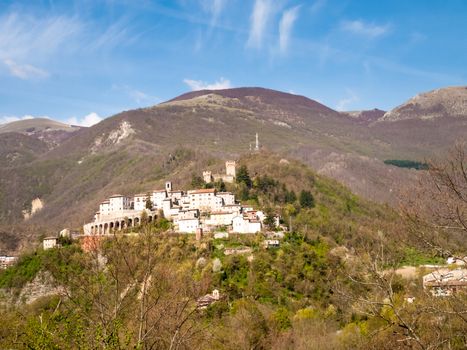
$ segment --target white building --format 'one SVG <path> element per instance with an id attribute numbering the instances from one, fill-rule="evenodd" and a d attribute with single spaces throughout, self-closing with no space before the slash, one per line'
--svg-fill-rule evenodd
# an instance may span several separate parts
<path id="1" fill-rule="evenodd" d="M 222 210 L 221 209 L 223 205 L 223 201 L 221 197 L 216 197 L 216 189 L 200 189 L 198 190 L 193 190 L 187 192 L 190 208 L 191 209 L 198 209 L 202 212 L 209 212 Z"/>
<path id="2" fill-rule="evenodd" d="M 134 205 L 133 209 L 137 211 L 141 211 L 145 209 L 146 209 L 147 194 L 138 194 L 134 196 Z"/>
<path id="3" fill-rule="evenodd" d="M 58 237 L 47 237 L 43 239 L 43 249 L 45 250 L 54 248 L 58 246 L 59 246 L 58 241 Z"/>
<path id="4" fill-rule="evenodd" d="M 233 217 L 232 230 L 233 232 L 238 233 L 256 233 L 261 231 L 261 222 L 258 220 L 252 220 L 244 217 L 240 215 Z"/>
<path id="5" fill-rule="evenodd" d="M 101 202 L 99 208 L 99 212 L 97 212 L 101 215 L 105 215 L 104 216 L 109 214 L 110 212 L 110 201 L 108 200 L 104 200 L 106 201 Z"/>
<path id="6" fill-rule="evenodd" d="M 18 257 L 12 256 L 0 256 L 0 269 L 5 269 L 13 265 L 18 261 Z"/>
<path id="7" fill-rule="evenodd" d="M 151 200 L 153 204 L 154 208 L 158 209 L 162 209 L 163 205 L 163 201 L 167 198 L 167 192 L 164 190 L 154 190 L 151 195 Z"/>
<path id="8" fill-rule="evenodd" d="M 210 213 L 209 218 L 205 219 L 205 224 L 211 226 L 228 226 L 232 225 L 232 221 L 233 219 L 236 215 L 236 213 L 229 211 L 216 211 Z"/>
<path id="9" fill-rule="evenodd" d="M 131 199 L 128 197 L 118 194 L 114 195 L 109 198 L 109 212 L 116 212 L 120 211 L 129 210 L 131 209 Z"/>
<path id="10" fill-rule="evenodd" d="M 452 270 L 445 268 L 441 268 L 423 276 L 423 285 L 424 289 L 429 289 L 433 296 L 449 296 L 461 290 L 467 290 L 467 269 L 463 269 L 459 268 L 454 270 Z"/>
<path id="11" fill-rule="evenodd" d="M 200 222 L 198 218 L 193 218 L 191 219 L 186 219 L 178 220 L 176 221 L 176 225 L 178 225 L 178 232 L 185 233 L 196 233 L 197 229 L 200 228 Z"/>
<path id="12" fill-rule="evenodd" d="M 229 192 L 219 192 L 215 195 L 223 199 L 223 204 L 224 206 L 229 205 L 234 205 L 235 203 L 235 196 L 233 193 Z"/>

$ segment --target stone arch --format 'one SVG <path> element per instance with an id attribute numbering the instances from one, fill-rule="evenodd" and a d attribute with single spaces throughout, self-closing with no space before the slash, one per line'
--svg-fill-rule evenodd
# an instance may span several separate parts
<path id="1" fill-rule="evenodd" d="M 125 227 L 126 229 L 126 224 L 125 220 L 122 220 L 120 224 L 120 228 L 123 230 Z"/>
<path id="2" fill-rule="evenodd" d="M 135 217 L 134 220 L 134 226 L 138 226 L 140 223 L 140 218 L 139 217 Z"/>
<path id="3" fill-rule="evenodd" d="M 101 224 L 99 225 L 98 234 L 103 234 L 103 225 Z"/>
<path id="4" fill-rule="evenodd" d="M 114 228 L 114 223 L 112 222 L 110 222 L 109 226 L 109 230 L 112 232 L 113 231 L 115 227 Z"/>
<path id="5" fill-rule="evenodd" d="M 117 221 L 115 223 L 115 228 L 117 231 L 120 230 L 120 223 L 121 222 Z"/>
<path id="6" fill-rule="evenodd" d="M 129 227 L 133 227 L 133 220 L 134 219 L 130 218 L 128 220 L 128 225 Z"/>
<path id="7" fill-rule="evenodd" d="M 102 233 L 107 234 L 108 234 L 109 226 L 108 222 L 107 224 L 106 222 L 104 225 L 104 232 Z"/>

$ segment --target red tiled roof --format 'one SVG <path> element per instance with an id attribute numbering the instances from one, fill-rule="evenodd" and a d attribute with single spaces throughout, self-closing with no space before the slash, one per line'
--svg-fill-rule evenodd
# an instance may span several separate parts
<path id="1" fill-rule="evenodd" d="M 193 190 L 188 192 L 188 194 L 196 194 L 211 193 L 215 193 L 216 190 L 214 189 L 199 189 L 197 190 Z"/>

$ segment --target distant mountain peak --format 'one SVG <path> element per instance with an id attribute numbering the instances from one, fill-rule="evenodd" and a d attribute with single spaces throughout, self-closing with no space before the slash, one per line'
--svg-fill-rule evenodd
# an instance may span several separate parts
<path id="1" fill-rule="evenodd" d="M 431 120 L 436 118 L 449 117 L 467 117 L 467 86 L 459 87 L 448 87 L 434 90 L 416 95 L 401 105 L 386 113 L 379 121 L 394 121 L 412 119 Z"/>
<path id="2" fill-rule="evenodd" d="M 262 103 L 273 104 L 303 106 L 309 108 L 328 112 L 330 111 L 335 112 L 334 110 L 314 100 L 304 96 L 283 92 L 276 90 L 259 87 L 241 87 L 239 88 L 235 88 L 216 90 L 203 90 L 188 92 L 166 102 L 168 103 L 193 99 L 209 95 L 217 95 L 225 98 L 245 100 L 253 98 L 258 98 Z"/>

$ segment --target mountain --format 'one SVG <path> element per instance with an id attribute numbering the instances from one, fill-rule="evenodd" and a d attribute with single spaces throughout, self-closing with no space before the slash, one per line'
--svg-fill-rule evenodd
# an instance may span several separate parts
<path id="1" fill-rule="evenodd" d="M 378 120 L 384 116 L 386 112 L 382 110 L 375 108 L 376 109 L 369 110 L 353 111 L 343 112 L 343 114 L 351 118 L 357 122 L 365 124 L 368 124 Z"/>
<path id="2" fill-rule="evenodd" d="M 48 151 L 49 149 L 48 145 L 43 141 L 34 137 L 13 132 L 9 132 L 0 134 L 0 167 L 9 167 L 30 162 L 42 154 Z"/>
<path id="3" fill-rule="evenodd" d="M 467 118 L 467 87 L 463 86 L 461 87 L 449 87 L 435 90 L 417 95 L 401 105 L 386 113 L 379 121 L 391 121 L 391 122 L 410 119 L 433 120 L 439 118 Z"/>
<path id="4" fill-rule="evenodd" d="M 5 124 L 0 125 L 0 139 L 4 133 L 16 133 L 33 137 L 46 143 L 49 148 L 53 148 L 68 138 L 74 135 L 81 127 L 66 124 L 46 118 L 33 118 L 29 119 L 21 120 Z"/>
<path id="5" fill-rule="evenodd" d="M 164 180 L 171 179 L 177 188 L 186 188 L 190 183 L 192 174 L 200 175 L 203 170 L 220 168 L 226 159 L 238 159 L 250 151 L 255 142 L 255 133 L 259 134 L 261 152 L 278 154 L 285 158 L 297 159 L 312 167 L 318 175 L 334 178 L 349 187 L 354 193 L 378 202 L 395 203 L 399 191 L 405 186 L 412 186 L 416 183 L 419 172 L 383 164 L 385 159 L 393 159 L 420 161 L 446 149 L 466 134 L 465 118 L 447 117 L 433 120 L 419 119 L 405 119 L 388 121 L 383 118 L 371 122 L 379 112 L 361 113 L 368 122 L 357 122 L 350 116 L 336 111 L 306 97 L 260 88 L 238 88 L 225 90 L 191 92 L 155 106 L 122 112 L 88 128 L 82 128 L 69 132 L 68 136 L 53 147 L 34 146 L 27 131 L 0 134 L 0 140 L 7 135 L 15 135 L 17 144 L 26 145 L 25 149 L 36 149 L 27 162 L 13 161 L 0 168 L 0 221 L 4 232 L 14 227 L 15 232 L 31 232 L 31 237 L 65 227 L 80 228 L 83 223 L 90 220 L 100 201 L 114 193 L 131 194 L 163 187 Z M 25 222 L 24 213 L 30 213 L 39 200 L 44 207 Z M 5 143 L 14 150 L 15 142 Z"/>

